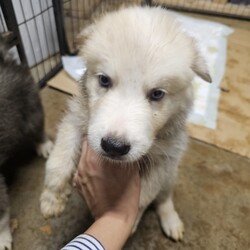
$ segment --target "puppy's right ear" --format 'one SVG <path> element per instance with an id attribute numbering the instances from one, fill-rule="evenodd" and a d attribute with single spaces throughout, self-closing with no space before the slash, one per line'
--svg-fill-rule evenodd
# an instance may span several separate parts
<path id="1" fill-rule="evenodd" d="M 200 51 L 198 48 L 197 41 L 192 38 L 192 40 L 191 40 L 194 51 L 194 56 L 193 61 L 191 67 L 194 73 L 204 80 L 210 83 L 212 83 L 212 79 L 208 70 L 208 68 L 207 64 Z"/>
<path id="2" fill-rule="evenodd" d="M 93 32 L 94 30 L 94 26 L 96 25 L 92 24 L 90 25 L 89 25 L 82 30 L 76 37 L 76 44 L 78 49 L 82 47 L 85 43 L 85 42 Z"/>
<path id="3" fill-rule="evenodd" d="M 207 65 L 205 61 L 201 55 L 197 52 L 197 54 L 195 58 L 192 66 L 191 67 L 194 72 L 200 77 L 204 80 L 210 83 L 212 82 L 211 76 L 210 75 L 208 71 Z"/>

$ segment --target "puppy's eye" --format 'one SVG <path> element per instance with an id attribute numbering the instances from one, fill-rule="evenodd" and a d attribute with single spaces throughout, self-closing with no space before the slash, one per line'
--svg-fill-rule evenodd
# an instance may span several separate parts
<path id="1" fill-rule="evenodd" d="M 158 101 L 162 99 L 165 95 L 165 92 L 162 90 L 159 89 L 155 89 L 151 91 L 149 95 L 149 99 L 152 101 Z"/>
<path id="2" fill-rule="evenodd" d="M 111 87 L 111 80 L 108 76 L 102 74 L 98 75 L 98 77 L 100 86 L 104 88 L 108 88 Z"/>

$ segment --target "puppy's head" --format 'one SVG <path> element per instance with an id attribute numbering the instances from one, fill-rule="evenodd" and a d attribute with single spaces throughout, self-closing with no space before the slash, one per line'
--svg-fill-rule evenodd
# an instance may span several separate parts
<path id="1" fill-rule="evenodd" d="M 82 38 L 84 42 L 81 53 L 87 64 L 87 73 L 84 83 L 84 89 L 87 93 L 90 116 L 88 130 L 88 139 L 90 144 L 96 152 L 113 159 L 124 161 L 132 161 L 137 160 L 148 152 L 154 141 L 169 124 L 183 124 L 192 103 L 192 94 L 191 81 L 195 74 L 207 81 L 211 81 L 204 62 L 200 56 L 192 39 L 182 32 L 174 17 L 165 10 L 158 8 L 147 8 L 135 7 L 118 11 L 107 15 L 82 32 Z"/>

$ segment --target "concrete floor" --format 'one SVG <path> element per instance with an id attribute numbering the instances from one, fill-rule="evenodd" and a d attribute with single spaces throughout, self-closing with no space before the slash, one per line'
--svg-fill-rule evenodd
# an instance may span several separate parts
<path id="1" fill-rule="evenodd" d="M 161 230 L 154 211 L 151 207 L 145 214 L 135 235 L 130 239 L 125 247 L 126 250 L 157 250 L 165 249 L 196 250 L 222 250 L 227 249 L 234 250 L 250 250 L 250 160 L 200 142 L 191 139 L 189 148 L 182 162 L 174 198 L 177 209 L 185 224 L 185 234 L 183 242 L 175 243 L 165 237 Z M 57 250 L 75 236 L 84 231 L 92 221 L 84 203 L 74 190 L 66 209 L 60 218 L 44 220 L 39 210 L 39 198 L 43 184 L 45 159 L 36 157 L 29 163 L 19 167 L 14 181 L 9 188 L 11 203 L 11 213 L 14 242 L 14 250 Z M 69 96 L 48 88 L 46 88 L 41 92 L 46 114 L 46 129 L 51 136 L 55 135 L 57 123 L 64 113 L 66 100 Z"/>

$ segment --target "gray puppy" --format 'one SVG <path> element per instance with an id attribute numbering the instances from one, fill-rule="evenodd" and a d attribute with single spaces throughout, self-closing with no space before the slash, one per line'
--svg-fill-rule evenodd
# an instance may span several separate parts
<path id="1" fill-rule="evenodd" d="M 37 85 L 34 82 L 29 72 L 28 68 L 17 64 L 16 62 L 8 52 L 7 48 L 0 36 L 0 120 L 0 250 L 11 249 L 11 245 L 12 239 L 9 226 L 9 213 L 8 196 L 6 190 L 5 182 L 2 173 L 5 167 L 10 168 L 9 160 L 15 159 L 19 153 L 27 152 L 28 149 L 35 148 L 38 154 L 47 157 L 53 146 L 52 142 L 46 138 L 44 131 L 44 116 Z"/>

